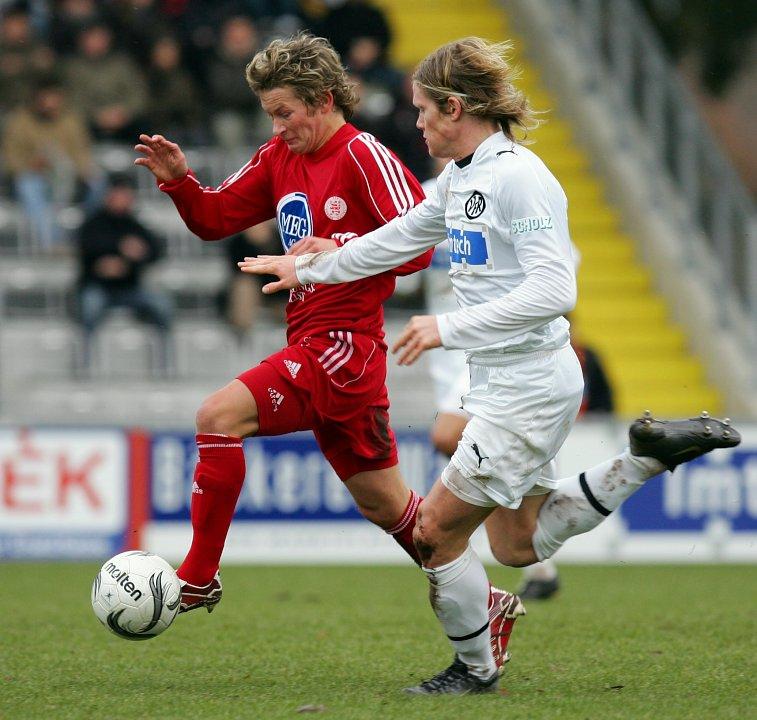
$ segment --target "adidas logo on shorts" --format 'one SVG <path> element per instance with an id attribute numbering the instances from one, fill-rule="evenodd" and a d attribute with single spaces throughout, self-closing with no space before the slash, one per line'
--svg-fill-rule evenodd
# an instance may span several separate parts
<path id="1" fill-rule="evenodd" d="M 296 362 L 286 359 L 283 360 L 283 361 L 292 378 L 296 379 L 298 373 L 301 368 L 301 363 Z"/>
<path id="2" fill-rule="evenodd" d="M 198 484 L 196 481 L 193 481 L 192 488 L 192 493 L 197 494 L 203 494 L 203 490 Z"/>
<path id="3" fill-rule="evenodd" d="M 273 388 L 269 387 L 268 389 L 269 395 L 271 399 L 273 407 L 273 412 L 277 412 L 278 408 L 282 403 L 284 399 L 284 395 L 279 392 Z"/>

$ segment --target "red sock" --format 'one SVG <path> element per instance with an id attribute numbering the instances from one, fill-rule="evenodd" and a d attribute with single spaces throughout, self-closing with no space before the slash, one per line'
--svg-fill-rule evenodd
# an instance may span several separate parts
<path id="1" fill-rule="evenodd" d="M 218 569 L 228 531 L 245 476 L 245 462 L 241 438 L 218 434 L 196 434 L 196 440 L 199 452 L 199 460 L 195 469 L 191 503 L 191 517 L 193 537 L 189 552 L 177 572 L 180 578 L 194 585 L 206 585 L 212 580 Z"/>
<path id="2" fill-rule="evenodd" d="M 418 508 L 423 498 L 419 496 L 416 492 L 411 491 L 411 496 L 402 516 L 396 525 L 387 531 L 412 559 L 417 565 L 421 565 L 420 557 L 414 545 L 412 536 L 416 521 Z"/>

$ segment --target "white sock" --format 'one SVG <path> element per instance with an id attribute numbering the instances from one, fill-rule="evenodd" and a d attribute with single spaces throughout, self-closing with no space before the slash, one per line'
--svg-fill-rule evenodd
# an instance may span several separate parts
<path id="1" fill-rule="evenodd" d="M 526 581 L 532 580 L 539 581 L 548 581 L 555 580 L 558 576 L 556 564 L 550 559 L 546 559 L 523 568 L 523 576 Z"/>
<path id="2" fill-rule="evenodd" d="M 489 679 L 497 670 L 490 643 L 488 604 L 490 591 L 486 571 L 470 544 L 464 553 L 454 561 L 434 569 L 423 568 L 430 581 L 430 600 L 435 613 L 458 656 L 468 667 L 471 673 L 482 679 Z"/>
<path id="3" fill-rule="evenodd" d="M 645 481 L 666 469 L 661 463 L 653 458 L 633 456 L 627 449 L 618 456 L 584 472 L 577 477 L 560 480 L 558 485 L 541 508 L 538 516 L 536 529 L 532 538 L 532 543 L 536 556 L 542 561 L 552 556 L 569 537 L 587 532 L 601 523 L 605 518 L 643 485 Z"/>

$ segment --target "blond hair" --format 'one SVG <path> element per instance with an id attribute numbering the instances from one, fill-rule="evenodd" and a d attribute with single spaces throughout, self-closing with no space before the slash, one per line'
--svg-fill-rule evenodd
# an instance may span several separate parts
<path id="1" fill-rule="evenodd" d="M 413 80 L 438 107 L 443 112 L 447 112 L 447 100 L 453 96 L 459 98 L 464 112 L 497 123 L 508 138 L 515 140 L 514 133 L 515 126 L 521 128 L 524 138 L 529 130 L 534 129 L 540 124 L 525 95 L 514 86 L 513 81 L 517 76 L 517 70 L 507 61 L 513 47 L 511 42 L 488 42 L 478 37 L 469 37 L 453 41 L 439 48 L 421 61 L 414 73 Z"/>
<path id="2" fill-rule="evenodd" d="M 311 108 L 322 104 L 329 92 L 333 95 L 335 107 L 339 109 L 346 120 L 350 119 L 358 102 L 358 96 L 355 84 L 349 79 L 338 54 L 326 39 L 305 33 L 300 33 L 287 39 L 275 39 L 255 55 L 246 68 L 246 80 L 255 94 L 276 88 L 290 87 L 298 98 Z"/>

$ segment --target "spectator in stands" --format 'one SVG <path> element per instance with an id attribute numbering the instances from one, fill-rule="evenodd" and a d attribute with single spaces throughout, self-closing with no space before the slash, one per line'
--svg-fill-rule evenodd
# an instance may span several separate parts
<path id="1" fill-rule="evenodd" d="M 160 8 L 161 3 L 154 0 L 111 0 L 109 8 L 110 19 L 119 47 L 129 54 L 137 63 L 143 65 L 147 64 L 151 49 L 159 36 L 169 31 L 169 26 Z"/>
<path id="2" fill-rule="evenodd" d="M 253 226 L 230 238 L 226 243 L 226 255 L 229 262 L 230 279 L 222 300 L 225 317 L 240 342 L 253 327 L 258 316 L 262 300 L 268 304 L 277 304 L 283 316 L 284 304 L 274 296 L 263 295 L 260 288 L 263 284 L 258 277 L 251 277 L 239 272 L 237 263 L 249 256 L 256 256 L 260 254 L 276 254 L 280 252 L 281 244 L 274 221 L 269 221 Z"/>
<path id="3" fill-rule="evenodd" d="M 91 340 L 94 332 L 109 311 L 116 307 L 124 307 L 134 312 L 138 318 L 156 327 L 159 331 L 161 356 L 159 360 L 162 370 L 168 366 L 167 337 L 172 318 L 172 302 L 167 295 L 143 287 L 143 271 L 163 255 L 164 241 L 138 221 L 134 214 L 135 184 L 130 175 L 118 174 L 111 177 L 103 206 L 89 217 L 80 229 L 79 248 L 80 273 L 78 292 L 79 317 L 84 331 L 84 370 L 89 366 Z"/>
<path id="4" fill-rule="evenodd" d="M 318 33 L 329 39 L 350 70 L 353 70 L 348 61 L 353 46 L 367 39 L 373 40 L 377 49 L 377 57 L 384 61 L 391 39 L 391 30 L 387 19 L 382 9 L 365 0 L 348 0 L 341 3 L 329 3 L 334 5 L 322 18 L 317 27 Z"/>
<path id="5" fill-rule="evenodd" d="M 140 69 L 127 55 L 113 49 L 113 33 L 106 23 L 99 21 L 81 31 L 79 38 L 77 54 L 66 62 L 64 67 L 68 86 L 76 105 L 85 115 L 96 138 L 103 140 L 132 140 L 142 126 L 147 102 L 146 82 Z"/>
<path id="6" fill-rule="evenodd" d="M 362 85 L 361 104 L 383 106 L 383 111 L 378 107 L 372 111 L 387 115 L 391 112 L 391 107 L 384 98 L 378 98 L 374 103 L 372 95 L 390 95 L 393 100 L 402 94 L 404 75 L 390 64 L 388 57 L 388 48 L 391 41 L 391 35 L 388 23 L 382 10 L 365 1 L 351 0 L 327 12 L 322 21 L 322 28 L 324 36 L 330 39 L 341 56 L 351 76 L 357 79 Z"/>
<path id="7" fill-rule="evenodd" d="M 59 80 L 49 77 L 38 80 L 34 88 L 30 102 L 16 110 L 9 116 L 2 135 L 3 156 L 7 170 L 12 178 L 14 191 L 30 221 L 35 240 L 43 250 L 58 248 L 62 234 L 56 219 L 60 205 L 82 198 L 92 205 L 96 201 L 101 188 L 101 182 L 91 158 L 91 139 L 85 121 L 67 105 L 65 92 Z"/>
<path id="8" fill-rule="evenodd" d="M 571 315 L 568 319 L 571 324 L 571 344 L 579 360 L 584 380 L 584 391 L 579 413 L 579 417 L 587 414 L 591 415 L 610 414 L 614 413 L 614 397 L 612 387 L 602 364 L 600 356 L 590 347 L 585 344 L 582 340 L 575 317 Z"/>
<path id="9" fill-rule="evenodd" d="M 147 73 L 149 96 L 147 108 L 147 124 L 151 132 L 160 128 L 185 141 L 198 142 L 201 138 L 199 92 L 191 76 L 182 66 L 181 46 L 176 38 L 171 35 L 160 35 L 150 51 L 150 62 Z"/>
<path id="10" fill-rule="evenodd" d="M 409 77 L 403 77 L 400 95 L 379 94 L 366 89 L 363 82 L 355 78 L 360 94 L 361 100 L 355 114 L 357 123 L 384 143 L 392 147 L 401 159 L 417 177 L 428 177 L 432 170 L 432 165 L 423 136 L 416 127 L 417 111 L 411 104 L 412 85 Z"/>
<path id="11" fill-rule="evenodd" d="M 245 70 L 258 48 L 258 35 L 254 23 L 246 16 L 236 15 L 227 19 L 222 25 L 220 39 L 214 57 L 210 60 L 207 70 L 207 82 L 210 104 L 213 109 L 212 126 L 216 141 L 225 148 L 234 149 L 258 141 L 268 130 L 267 122 L 263 118 L 256 97 L 249 92 L 245 77 Z"/>
<path id="12" fill-rule="evenodd" d="M 27 101 L 35 80 L 40 75 L 50 70 L 53 63 L 53 52 L 34 36 L 28 11 L 22 2 L 12 5 L 3 12 L 0 24 L 0 112 L 7 112 Z"/>
<path id="13" fill-rule="evenodd" d="M 55 52 L 59 55 L 65 57 L 74 55 L 77 50 L 78 39 L 82 31 L 93 24 L 104 19 L 103 12 L 95 0 L 61 0 L 55 4 L 50 30 L 50 41 Z"/>

